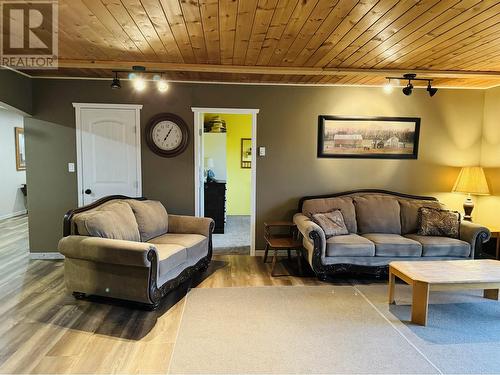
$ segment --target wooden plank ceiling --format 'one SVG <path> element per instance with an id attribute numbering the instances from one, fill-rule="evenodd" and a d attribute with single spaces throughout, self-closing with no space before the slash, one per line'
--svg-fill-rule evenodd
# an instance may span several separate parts
<path id="1" fill-rule="evenodd" d="M 155 69 L 166 70 L 167 79 L 187 81 L 269 82 L 319 84 L 372 85 L 384 83 L 389 70 L 397 73 L 419 71 L 419 77 L 433 76 L 438 86 L 472 87 L 485 88 L 500 84 L 500 0 L 225 0 L 59 0 L 59 47 L 60 69 L 56 71 L 29 71 L 33 75 L 100 77 L 111 77 L 111 70 L 129 68 L 134 64 L 143 64 Z"/>

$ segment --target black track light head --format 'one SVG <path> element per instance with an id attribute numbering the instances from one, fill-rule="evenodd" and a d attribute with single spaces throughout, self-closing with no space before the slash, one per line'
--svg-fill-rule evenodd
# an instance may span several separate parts
<path id="1" fill-rule="evenodd" d="M 431 84 L 432 83 L 428 82 L 427 90 L 430 96 L 431 97 L 432 97 L 436 94 L 438 90 L 437 88 L 433 88 L 432 89 Z"/>
<path id="2" fill-rule="evenodd" d="M 407 86 L 402 89 L 402 91 L 406 96 L 410 96 L 412 94 L 413 86 L 410 82 L 409 82 Z"/>
<path id="3" fill-rule="evenodd" d="M 120 89 L 121 87 L 121 83 L 118 77 L 118 73 L 116 72 L 115 71 L 115 76 L 112 81 L 111 86 L 112 89 Z"/>

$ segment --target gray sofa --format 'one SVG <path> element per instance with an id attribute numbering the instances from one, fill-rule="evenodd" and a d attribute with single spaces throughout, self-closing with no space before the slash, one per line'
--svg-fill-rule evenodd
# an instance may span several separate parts
<path id="1" fill-rule="evenodd" d="M 212 235 L 214 224 L 213 219 L 168 214 L 160 202 L 121 196 L 109 196 L 90 205 L 69 211 L 64 218 L 64 237 L 60 240 L 58 248 L 65 257 L 65 284 L 77 299 L 91 296 L 108 297 L 150 309 L 157 308 L 162 297 L 188 279 L 196 272 L 206 270 L 212 257 Z"/>
<path id="2" fill-rule="evenodd" d="M 307 259 L 318 278 L 325 279 L 330 274 L 341 272 L 364 272 L 379 274 L 386 273 L 388 263 L 394 260 L 436 260 L 473 259 L 480 246 L 490 238 L 490 231 L 483 226 L 462 220 L 459 239 L 417 235 L 418 211 L 420 207 L 445 208 L 436 198 L 410 195 L 380 190 L 361 190 L 322 196 L 311 196 L 300 199 L 298 212 L 293 218 L 303 238 L 303 245 L 307 254 Z M 322 228 L 310 219 L 311 214 L 331 211 L 339 208 L 343 214 L 349 235 L 335 236 L 327 239 Z"/>

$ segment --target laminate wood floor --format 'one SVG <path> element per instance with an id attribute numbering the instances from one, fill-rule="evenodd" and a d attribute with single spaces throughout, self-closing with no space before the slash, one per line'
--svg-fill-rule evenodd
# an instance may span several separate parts
<path id="1" fill-rule="evenodd" d="M 258 286 L 293 286 L 322 284 L 313 277 L 270 277 L 270 264 L 262 264 L 262 258 L 238 255 L 215 256 L 208 271 L 169 297 L 158 311 L 148 312 L 109 304 L 75 300 L 64 286 L 62 261 L 30 260 L 28 250 L 28 231 L 27 216 L 0 221 L 0 373 L 167 373 L 172 352 L 176 339 L 185 301 L 185 293 L 190 287 L 205 288 Z M 287 275 L 287 270 L 279 264 L 276 272 Z"/>

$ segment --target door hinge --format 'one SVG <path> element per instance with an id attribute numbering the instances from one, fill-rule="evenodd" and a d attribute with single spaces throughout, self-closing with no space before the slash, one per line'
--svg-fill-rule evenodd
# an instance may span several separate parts
<path id="1" fill-rule="evenodd" d="M 199 131 L 199 135 L 201 138 L 202 134 L 202 130 L 200 127 Z"/>

